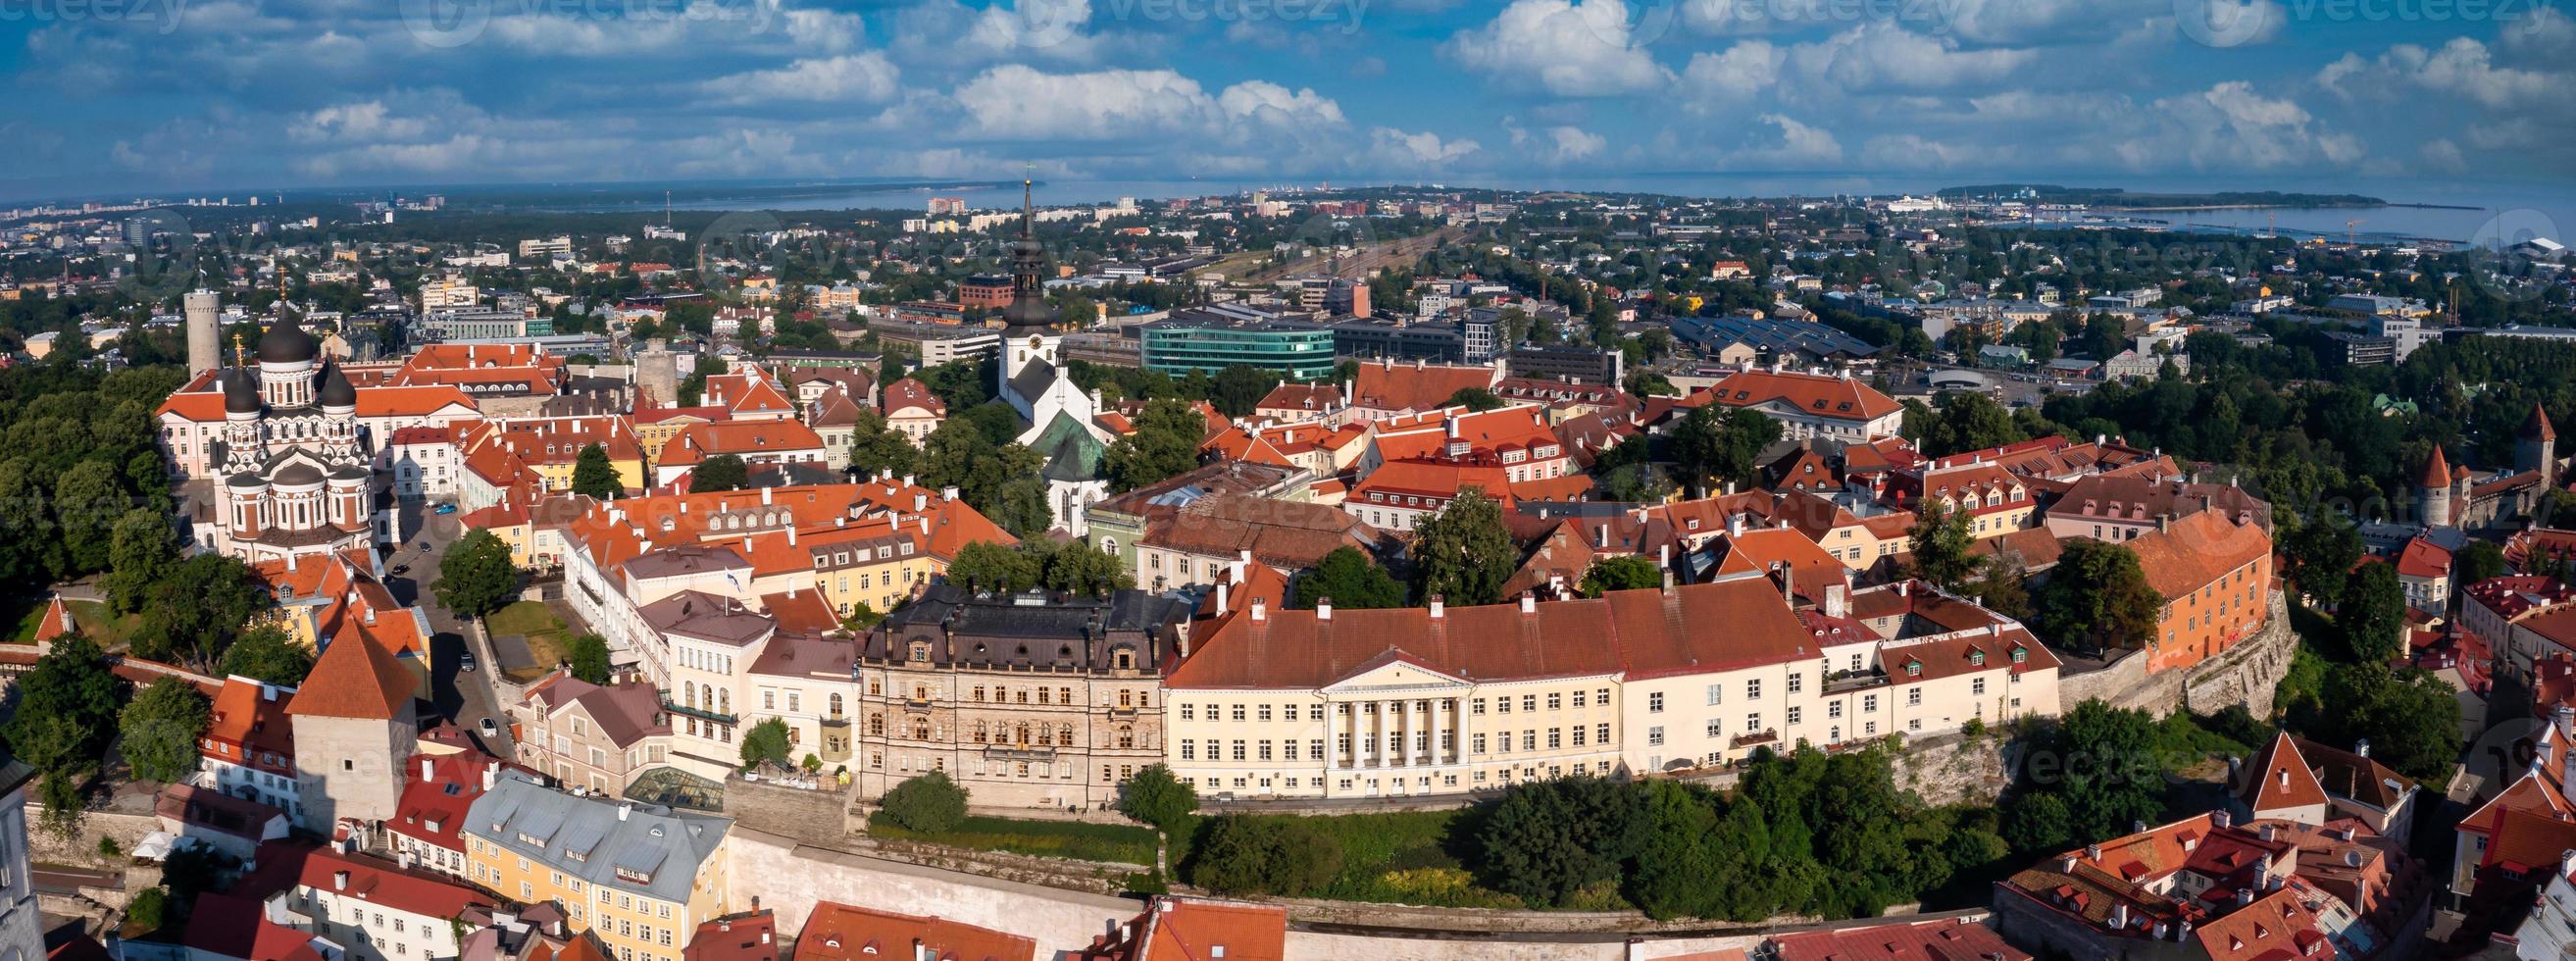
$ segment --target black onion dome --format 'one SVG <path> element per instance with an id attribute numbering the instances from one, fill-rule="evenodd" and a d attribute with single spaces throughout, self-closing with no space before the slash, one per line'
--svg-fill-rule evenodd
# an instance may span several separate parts
<path id="1" fill-rule="evenodd" d="M 246 368 L 236 367 L 228 369 L 220 378 L 225 398 L 225 405 L 227 413 L 252 413 L 261 410 L 261 401 L 258 390 Z"/>
<path id="2" fill-rule="evenodd" d="M 328 366 L 317 396 L 318 403 L 325 407 L 353 407 L 356 403 L 354 388 L 339 364 L 334 363 Z"/>
<path id="3" fill-rule="evenodd" d="M 318 355 L 319 342 L 303 329 L 293 313 L 287 312 L 283 318 L 269 328 L 260 340 L 257 352 L 259 361 L 280 363 L 309 362 Z"/>

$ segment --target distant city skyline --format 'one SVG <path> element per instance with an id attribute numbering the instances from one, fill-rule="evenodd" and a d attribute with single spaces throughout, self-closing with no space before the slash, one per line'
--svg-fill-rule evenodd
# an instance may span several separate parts
<path id="1" fill-rule="evenodd" d="M 1058 179 L 1386 180 L 1575 178 L 1679 170 L 2061 177 L 2111 183 L 2146 175 L 2465 180 L 2563 179 L 2576 123 L 2542 105 L 2576 78 L 2576 19 L 2548 5 L 2346 4 L 2314 0 L 1919 0 L 1510 0 L 1358 0 L 1306 3 L 1089 0 L 963 2 L 412 0 L 392 5 L 155 0 L 105 8 L 28 7 L 0 20 L 0 74 L 12 89 L 0 197 L 384 184 L 838 176 L 1017 177 L 1028 160 Z"/>

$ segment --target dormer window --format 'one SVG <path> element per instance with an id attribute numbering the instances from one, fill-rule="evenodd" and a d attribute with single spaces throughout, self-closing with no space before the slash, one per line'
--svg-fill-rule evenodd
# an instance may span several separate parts
<path id="1" fill-rule="evenodd" d="M 928 662 L 929 658 L 929 646 L 925 643 L 914 643 L 910 649 L 910 660 L 916 662 Z"/>

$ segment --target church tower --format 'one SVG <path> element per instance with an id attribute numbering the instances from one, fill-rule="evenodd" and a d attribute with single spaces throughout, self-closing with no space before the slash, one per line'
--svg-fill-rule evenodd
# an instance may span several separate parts
<path id="1" fill-rule="evenodd" d="M 2517 436 L 2516 449 L 2516 470 L 2524 472 L 2537 472 L 2540 477 L 2540 487 L 2545 490 L 2555 488 L 2558 474 L 2558 465 L 2554 453 L 2555 434 L 2553 425 L 2542 405 L 2536 403 Z"/>
<path id="2" fill-rule="evenodd" d="M 1036 386 L 1037 373 L 1024 379 L 1022 374 L 1042 370 L 1048 380 L 1060 362 L 1061 336 L 1056 315 L 1046 300 L 1043 286 L 1046 254 L 1033 235 L 1033 177 L 1025 178 L 1022 233 L 1010 246 L 1013 299 L 1003 310 L 1002 361 L 999 372 L 1002 396 L 1012 396 L 1011 385 Z"/>

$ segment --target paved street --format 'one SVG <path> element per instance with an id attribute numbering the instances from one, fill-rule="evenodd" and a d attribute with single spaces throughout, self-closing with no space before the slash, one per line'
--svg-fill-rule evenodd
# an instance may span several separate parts
<path id="1" fill-rule="evenodd" d="M 432 642 L 431 699 L 438 712 L 472 733 L 490 754 L 506 759 L 513 758 L 507 719 L 492 685 L 498 662 L 470 624 L 443 607 L 429 586 L 438 579 L 438 565 L 448 547 L 464 533 L 455 515 L 435 515 L 429 505 L 407 504 L 400 507 L 403 529 L 413 532 L 386 560 L 387 584 L 398 600 L 420 606 L 435 633 Z M 471 646 L 478 668 L 470 673 L 461 670 L 462 654 Z M 480 720 L 490 718 L 498 729 L 498 736 L 487 737 L 480 731 Z"/>

